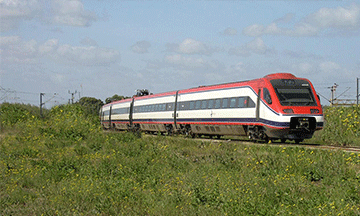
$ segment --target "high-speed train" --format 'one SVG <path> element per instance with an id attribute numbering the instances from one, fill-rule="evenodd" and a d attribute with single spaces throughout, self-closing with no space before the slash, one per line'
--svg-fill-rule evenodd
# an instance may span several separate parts
<path id="1" fill-rule="evenodd" d="M 137 130 L 148 132 L 166 133 L 170 134 L 175 133 L 187 134 L 193 137 L 200 135 L 214 136 L 219 137 L 225 135 L 247 136 L 255 140 L 280 140 L 284 142 L 288 140 L 293 140 L 297 143 L 312 137 L 315 131 L 323 128 L 324 120 L 323 113 L 319 98 L 312 84 L 309 80 L 297 77 L 289 73 L 274 73 L 259 79 L 199 87 L 156 94 L 134 97 L 110 103 L 103 106 L 100 111 L 100 120 L 104 129 L 131 130 Z"/>

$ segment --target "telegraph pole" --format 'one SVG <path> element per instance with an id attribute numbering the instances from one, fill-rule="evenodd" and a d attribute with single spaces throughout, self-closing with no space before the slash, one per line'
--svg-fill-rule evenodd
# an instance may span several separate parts
<path id="1" fill-rule="evenodd" d="M 360 97 L 359 92 L 359 80 L 360 78 L 357 78 L 357 87 L 356 100 L 356 104 L 359 105 L 359 95 Z"/>
<path id="2" fill-rule="evenodd" d="M 68 93 L 71 94 L 71 104 L 75 103 L 74 102 L 74 96 L 77 92 L 77 90 L 74 91 L 76 92 L 70 92 L 70 90 L 68 90 Z M 70 100 L 69 98 L 69 102 L 70 104 Z"/>
<path id="3" fill-rule="evenodd" d="M 336 89 L 338 86 L 335 82 L 334 85 L 332 87 L 328 87 L 331 89 L 331 95 L 330 106 L 333 106 L 334 100 L 337 100 L 333 98 L 336 96 L 335 95 Z"/>
<path id="4" fill-rule="evenodd" d="M 45 103 L 42 102 L 42 97 L 46 94 L 44 93 L 40 93 L 40 117 L 43 117 L 42 108 L 42 107 Z"/>

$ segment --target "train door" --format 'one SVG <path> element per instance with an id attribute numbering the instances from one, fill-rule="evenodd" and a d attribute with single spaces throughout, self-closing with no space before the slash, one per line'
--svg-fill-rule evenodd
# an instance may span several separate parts
<path id="1" fill-rule="evenodd" d="M 172 115 L 172 116 L 174 119 L 174 127 L 175 131 L 179 129 L 177 125 L 177 119 L 179 114 L 178 113 L 178 103 L 179 97 L 180 97 L 178 93 L 180 92 L 178 91 L 177 90 L 175 97 L 174 112 Z"/>
<path id="2" fill-rule="evenodd" d="M 264 107 L 261 111 L 261 117 L 265 119 L 269 117 L 270 116 L 266 116 L 267 112 L 265 111 L 269 109 L 267 108 L 272 104 L 272 100 L 269 90 L 267 88 L 263 88 L 262 95 L 262 99 L 264 103 Z"/>

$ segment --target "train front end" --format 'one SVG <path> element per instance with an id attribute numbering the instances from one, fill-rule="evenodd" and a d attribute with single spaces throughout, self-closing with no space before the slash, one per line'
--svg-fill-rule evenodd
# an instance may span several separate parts
<path id="1" fill-rule="evenodd" d="M 277 116 L 275 121 L 280 123 L 279 125 L 281 129 L 275 127 L 267 128 L 266 132 L 268 137 L 280 138 L 283 142 L 288 139 L 293 140 L 298 143 L 306 139 L 310 139 L 313 135 L 315 131 L 323 128 L 324 120 L 323 113 L 319 98 L 313 86 L 309 80 L 301 78 L 297 78 L 294 76 L 286 73 L 285 75 L 276 77 L 269 77 L 270 86 L 269 87 L 269 94 L 273 96 L 275 100 L 272 101 L 272 108 L 275 112 Z M 265 101 L 266 103 L 266 96 L 264 96 Z"/>

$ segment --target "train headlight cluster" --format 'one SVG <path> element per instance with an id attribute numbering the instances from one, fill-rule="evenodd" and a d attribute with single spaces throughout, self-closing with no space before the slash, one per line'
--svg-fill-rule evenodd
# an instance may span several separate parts
<path id="1" fill-rule="evenodd" d="M 320 112 L 319 109 L 310 109 L 312 115 L 313 114 L 318 114 Z"/>
<path id="2" fill-rule="evenodd" d="M 283 112 L 286 113 L 294 113 L 293 109 L 283 109 Z"/>

